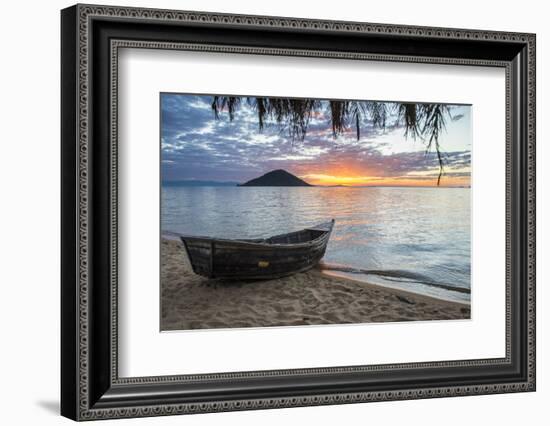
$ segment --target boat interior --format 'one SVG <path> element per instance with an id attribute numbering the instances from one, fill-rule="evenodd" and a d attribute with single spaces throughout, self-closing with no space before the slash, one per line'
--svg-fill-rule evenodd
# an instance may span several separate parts
<path id="1" fill-rule="evenodd" d="M 307 229 L 299 231 L 286 234 L 279 235 L 273 236 L 265 240 L 265 243 L 270 244 L 293 244 L 302 243 L 315 240 L 327 232 L 323 231 Z"/>

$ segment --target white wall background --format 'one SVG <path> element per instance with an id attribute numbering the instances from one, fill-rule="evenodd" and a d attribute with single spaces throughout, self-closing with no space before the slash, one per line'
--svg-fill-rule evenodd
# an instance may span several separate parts
<path id="1" fill-rule="evenodd" d="M 59 92 L 59 10 L 72 2 L 58 0 L 12 2 L 2 4 L 0 84 L 0 339 L 0 386 L 1 416 L 3 424 L 69 424 L 68 420 L 58 416 L 59 392 Z M 383 2 L 291 0 L 264 1 L 242 0 L 124 0 L 114 1 L 103 0 L 104 4 L 196 10 L 436 26 L 533 32 L 537 33 L 538 159 L 538 391 L 534 393 L 307 408 L 202 415 L 148 419 L 119 420 L 120 424 L 143 424 L 234 425 L 317 424 L 321 425 L 352 424 L 463 425 L 485 422 L 502 425 L 513 425 L 530 421 L 534 424 L 544 424 L 548 414 L 547 404 L 550 399 L 550 375 L 548 343 L 550 339 L 550 293 L 547 288 L 550 271 L 548 265 L 550 237 L 548 224 L 550 172 L 543 167 L 545 159 L 550 158 L 549 133 L 545 118 L 550 114 L 548 90 L 550 30 L 543 1 L 534 0 L 514 1 L 507 0 L 482 2 L 473 0 L 457 2 L 392 0 Z"/>

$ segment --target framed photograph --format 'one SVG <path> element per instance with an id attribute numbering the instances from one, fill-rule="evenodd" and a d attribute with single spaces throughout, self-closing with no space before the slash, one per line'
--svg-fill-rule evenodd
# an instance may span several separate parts
<path id="1" fill-rule="evenodd" d="M 535 391 L 535 35 L 486 31 L 84 5 L 77 5 L 61 11 L 62 89 L 62 340 L 61 413 L 74 420 L 133 417 L 529 391 Z"/>

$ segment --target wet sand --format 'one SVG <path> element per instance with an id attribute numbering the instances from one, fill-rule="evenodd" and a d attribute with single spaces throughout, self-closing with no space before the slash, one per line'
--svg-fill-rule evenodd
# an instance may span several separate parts
<path id="1" fill-rule="evenodd" d="M 470 319 L 470 305 L 440 300 L 425 296 L 325 274 L 318 269 L 275 280 L 251 282 L 226 282 L 208 279 L 194 274 L 182 244 L 177 241 L 163 239 L 161 245 L 161 331 L 175 330 L 328 324 Z"/>

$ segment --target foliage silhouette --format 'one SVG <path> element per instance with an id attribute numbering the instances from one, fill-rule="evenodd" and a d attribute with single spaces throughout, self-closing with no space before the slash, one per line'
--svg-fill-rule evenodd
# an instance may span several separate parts
<path id="1" fill-rule="evenodd" d="M 425 144 L 426 154 L 435 151 L 439 168 L 437 183 L 439 186 L 443 174 L 445 163 L 439 140 L 442 133 L 446 128 L 446 120 L 451 117 L 450 106 L 445 104 L 433 103 L 410 103 L 346 100 L 336 100 L 322 101 L 318 99 L 297 98 L 259 97 L 214 96 L 211 105 L 215 118 L 219 119 L 221 113 L 226 111 L 231 121 L 234 119 L 236 110 L 244 103 L 248 104 L 257 114 L 259 132 L 262 131 L 269 120 L 277 123 L 282 131 L 286 131 L 291 140 L 304 141 L 312 116 L 319 113 L 328 113 L 333 136 L 336 138 L 350 129 L 354 129 L 357 140 L 361 140 L 361 128 L 369 121 L 373 127 L 384 130 L 389 127 L 404 127 L 404 137 L 415 140 L 419 139 Z"/>

